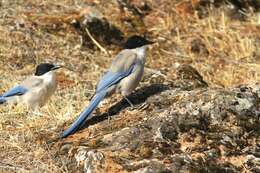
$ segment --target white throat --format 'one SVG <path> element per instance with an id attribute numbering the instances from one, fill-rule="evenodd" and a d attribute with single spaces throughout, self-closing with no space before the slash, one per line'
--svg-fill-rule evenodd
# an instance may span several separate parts
<path id="1" fill-rule="evenodd" d="M 50 82 L 54 82 L 55 80 L 55 72 L 54 71 L 50 71 L 40 76 L 40 78 L 41 78 L 45 81 L 43 82 L 49 83 Z"/>
<path id="2" fill-rule="evenodd" d="M 141 60 L 145 60 L 145 58 L 147 46 L 146 45 L 138 48 L 135 48 L 135 52 L 137 53 L 139 59 L 140 57 Z"/>

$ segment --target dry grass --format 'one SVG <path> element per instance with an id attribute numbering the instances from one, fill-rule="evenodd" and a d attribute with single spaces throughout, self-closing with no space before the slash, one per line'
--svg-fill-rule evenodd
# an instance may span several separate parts
<path id="1" fill-rule="evenodd" d="M 0 94 L 32 73 L 37 63 L 44 62 L 61 62 L 73 68 L 75 72 L 61 70 L 59 77 L 59 89 L 48 104 L 41 109 L 42 115 L 35 115 L 21 105 L 13 106 L 0 106 L 0 172 L 70 172 L 67 156 L 60 156 L 56 154 L 57 148 L 48 142 L 53 139 L 66 127 L 71 123 L 84 106 L 88 105 L 88 100 L 93 92 L 98 79 L 109 65 L 113 57 L 96 50 L 91 50 L 81 46 L 81 36 L 73 27 L 61 20 L 54 24 L 52 20 L 40 20 L 36 16 L 52 16 L 71 15 L 90 4 L 95 4 L 109 21 L 129 35 L 137 32 L 146 33 L 158 42 L 149 53 L 147 67 L 161 71 L 168 79 L 172 79 L 171 67 L 176 63 L 188 63 L 193 65 L 203 76 L 209 84 L 228 87 L 252 81 L 260 81 L 260 39 L 259 16 L 255 13 L 249 13 L 246 22 L 232 18 L 225 8 L 204 9 L 210 14 L 201 18 L 191 9 L 183 12 L 180 6 L 176 6 L 177 1 L 165 0 L 156 2 L 148 1 L 153 11 L 134 27 L 127 27 L 126 20 L 131 17 L 131 12 L 122 14 L 116 4 L 106 1 L 96 1 L 64 0 L 54 1 L 25 0 L 21 1 L 0 1 L 0 75 Z M 115 55 L 119 48 L 105 46 L 111 55 Z M 106 104 L 101 111 L 105 111 L 110 104 Z M 140 19 L 132 17 L 132 23 Z"/>

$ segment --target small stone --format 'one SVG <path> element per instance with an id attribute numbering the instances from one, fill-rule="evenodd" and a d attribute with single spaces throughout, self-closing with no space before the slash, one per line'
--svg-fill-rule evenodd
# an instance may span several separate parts
<path id="1" fill-rule="evenodd" d="M 144 157 L 142 158 L 147 158 L 151 157 L 153 153 L 151 148 L 148 147 L 144 145 L 143 144 L 140 148 L 140 151 L 139 152 L 140 156 Z"/>

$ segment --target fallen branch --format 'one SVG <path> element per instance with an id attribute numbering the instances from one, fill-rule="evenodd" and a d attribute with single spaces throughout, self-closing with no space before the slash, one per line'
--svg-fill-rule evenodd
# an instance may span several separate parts
<path id="1" fill-rule="evenodd" d="M 93 37 L 90 33 L 87 27 L 85 29 L 88 35 L 95 45 L 103 52 L 108 55 L 109 55 L 109 54 L 104 47 L 101 46 Z"/>

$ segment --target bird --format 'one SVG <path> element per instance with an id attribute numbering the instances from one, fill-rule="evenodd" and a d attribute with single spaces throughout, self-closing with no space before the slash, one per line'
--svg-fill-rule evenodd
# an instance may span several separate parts
<path id="1" fill-rule="evenodd" d="M 95 93 L 91 100 L 89 104 L 67 130 L 66 130 L 61 134 L 61 138 L 65 138 L 74 133 L 81 128 L 86 121 L 91 118 L 92 113 L 98 105 L 105 97 L 109 97 L 114 93 L 120 93 L 132 107 L 133 105 L 130 100 L 127 98 L 138 85 L 141 79 L 144 72 L 144 68 L 146 57 L 146 50 L 149 45 L 155 43 L 148 40 L 143 36 L 133 35 L 127 39 L 124 45 L 124 49 L 117 54 L 112 63 L 109 69 L 103 76 L 99 82 L 96 89 Z"/>
<path id="2" fill-rule="evenodd" d="M 37 110 L 44 105 L 53 94 L 55 91 L 57 87 L 56 77 L 55 73 L 56 70 L 62 67 L 61 65 L 56 65 L 49 63 L 42 63 L 38 65 L 37 66 L 34 75 L 27 78 L 18 85 L 14 87 L 0 96 L 0 104 L 20 103 L 24 104 L 29 108 L 33 110 Z"/>

